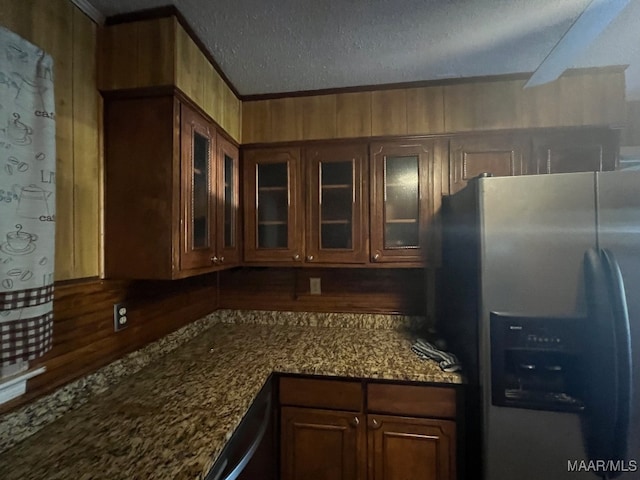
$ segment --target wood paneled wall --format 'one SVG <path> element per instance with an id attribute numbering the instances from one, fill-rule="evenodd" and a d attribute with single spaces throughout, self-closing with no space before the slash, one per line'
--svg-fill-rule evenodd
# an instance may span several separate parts
<path id="1" fill-rule="evenodd" d="M 220 272 L 220 292 L 219 307 L 227 309 L 248 309 L 267 310 L 370 313 L 394 313 L 424 315 L 431 310 L 427 304 L 427 272 L 422 269 L 348 269 L 326 268 L 246 268 Z M 321 279 L 321 295 L 310 295 L 309 280 L 312 276 Z"/>
<path id="2" fill-rule="evenodd" d="M 0 413 L 11 410 L 97 369 L 210 313 L 216 309 L 216 274 L 186 280 L 143 282 L 103 281 L 97 280 L 57 285 L 55 290 L 53 340 L 53 347 L 44 357 L 31 363 L 31 367 L 46 366 L 46 372 L 28 381 L 26 394 L 11 402 L 0 406 Z M 113 303 L 126 302 L 130 326 L 116 334 L 113 328 Z"/>
<path id="3" fill-rule="evenodd" d="M 232 137 L 240 144 L 241 138 L 241 103 L 176 18 L 169 17 L 123 23 L 105 27 L 100 30 L 99 42 L 101 59 L 100 64 L 99 87 L 102 91 L 175 85 L 198 105 Z"/>
<path id="4" fill-rule="evenodd" d="M 640 146 L 640 100 L 626 102 L 626 124 L 622 135 L 621 144 L 624 146 Z"/>
<path id="5" fill-rule="evenodd" d="M 425 87 L 270 99 L 243 102 L 242 125 L 244 144 L 304 140 L 395 135 L 430 134 L 480 130 L 591 125 L 620 125 L 624 123 L 625 108 L 624 101 L 624 72 L 620 69 L 604 69 L 568 73 L 551 84 L 524 90 L 525 80 L 496 80 Z"/>
<path id="6" fill-rule="evenodd" d="M 56 280 L 65 280 L 99 275 L 100 270 L 100 210 L 101 194 L 99 139 L 99 97 L 96 87 L 96 25 L 67 0 L 3 0 L 0 4 L 0 23 L 50 53 L 54 59 L 55 85 L 57 162 L 56 173 Z"/>

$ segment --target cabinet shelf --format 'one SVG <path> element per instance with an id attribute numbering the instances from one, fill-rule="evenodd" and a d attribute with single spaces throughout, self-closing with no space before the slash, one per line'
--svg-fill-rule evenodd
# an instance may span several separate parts
<path id="1" fill-rule="evenodd" d="M 385 183 L 385 187 L 389 188 L 389 187 L 393 188 L 397 188 L 414 189 L 418 187 L 417 183 L 409 182 L 407 183 L 401 182 L 397 183 Z"/>
<path id="2" fill-rule="evenodd" d="M 287 190 L 287 186 L 274 186 L 270 187 L 258 187 L 258 191 L 261 192 L 272 192 L 285 191 Z"/>
<path id="3" fill-rule="evenodd" d="M 329 184 L 327 185 L 321 185 L 322 189 L 351 189 L 353 185 L 349 184 Z"/>
<path id="4" fill-rule="evenodd" d="M 351 220 L 347 219 L 343 219 L 339 220 L 322 220 L 321 223 L 323 225 L 346 225 L 351 223 Z"/>
<path id="5" fill-rule="evenodd" d="M 389 219 L 384 222 L 387 224 L 413 224 L 417 223 L 418 220 L 414 218 L 410 219 Z"/>
<path id="6" fill-rule="evenodd" d="M 282 225 L 286 225 L 287 223 L 287 221 L 259 221 L 258 224 L 259 225 L 269 226 Z"/>

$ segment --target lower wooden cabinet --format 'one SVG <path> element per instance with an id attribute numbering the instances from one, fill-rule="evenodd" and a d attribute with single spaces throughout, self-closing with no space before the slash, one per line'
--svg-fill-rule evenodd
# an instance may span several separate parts
<path id="1" fill-rule="evenodd" d="M 363 456 L 365 426 L 361 415 L 348 412 L 289 407 L 283 407 L 281 411 L 281 479 L 318 480 L 350 480 L 363 478 L 366 467 Z"/>
<path id="2" fill-rule="evenodd" d="M 409 385 L 400 385 L 320 379 L 303 379 L 282 377 L 280 384 L 281 418 L 281 480 L 456 480 L 456 394 L 453 388 Z M 410 413 L 421 415 L 438 414 L 449 418 L 423 418 L 406 416 L 399 411 L 404 407 Z M 330 410 L 339 403 L 345 410 Z M 360 389 L 360 400 L 356 399 L 353 393 Z M 317 396 L 315 402 L 311 400 L 313 391 Z M 362 400 L 367 397 L 367 408 Z M 432 409 L 427 405 L 433 401 Z"/>
<path id="3" fill-rule="evenodd" d="M 369 415 L 367 424 L 369 480 L 447 480 L 456 478 L 455 471 L 455 433 L 456 427 L 455 422 L 447 420 L 398 417 L 392 416 Z"/>

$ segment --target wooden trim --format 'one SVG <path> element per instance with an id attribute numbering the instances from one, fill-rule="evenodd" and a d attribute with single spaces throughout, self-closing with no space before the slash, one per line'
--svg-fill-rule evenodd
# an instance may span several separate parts
<path id="1" fill-rule="evenodd" d="M 105 25 L 108 26 L 125 23 L 175 16 L 182 27 L 202 52 L 206 58 L 211 64 L 215 70 L 237 98 L 241 100 L 241 96 L 238 91 L 209 51 L 188 23 L 186 19 L 175 5 L 167 5 L 159 7 L 121 14 L 111 16 L 106 18 Z"/>
<path id="2" fill-rule="evenodd" d="M 573 125 L 569 126 L 539 127 L 463 131 L 445 132 L 417 135 L 390 135 L 359 137 L 303 140 L 296 140 L 273 142 L 264 142 L 240 144 L 243 152 L 255 149 L 272 148 L 308 147 L 316 145 L 329 145 L 352 144 L 360 142 L 370 143 L 381 142 L 400 142 L 419 141 L 443 138 L 448 140 L 458 137 L 467 137 L 471 135 L 485 136 L 525 133 L 535 134 L 557 132 L 570 132 L 586 131 L 590 129 L 594 131 L 611 130 L 622 130 L 622 126 L 584 125 L 586 126 Z"/>
<path id="3" fill-rule="evenodd" d="M 360 86 L 328 88 L 324 89 L 246 95 L 237 95 L 241 101 L 253 101 L 312 96 L 329 95 L 359 92 L 368 92 L 399 89 L 466 84 L 520 80 L 527 80 L 533 72 L 522 72 L 508 74 L 452 78 L 381 84 L 373 84 Z M 566 70 L 562 76 L 569 76 L 610 72 L 620 72 L 625 70 L 629 65 L 612 65 L 614 66 L 578 68 Z"/>
<path id="4" fill-rule="evenodd" d="M 105 25 L 106 17 L 96 8 L 91 4 L 89 0 L 70 0 L 79 10 L 94 22 L 99 25 Z"/>

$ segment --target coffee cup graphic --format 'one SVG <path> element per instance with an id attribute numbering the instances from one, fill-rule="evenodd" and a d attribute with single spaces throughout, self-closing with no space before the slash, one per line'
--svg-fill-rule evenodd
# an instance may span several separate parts
<path id="1" fill-rule="evenodd" d="M 6 233 L 6 242 L 0 248 L 6 253 L 20 255 L 30 253 L 35 249 L 35 242 L 38 238 L 38 236 L 34 234 L 22 231 L 22 225 L 18 224 L 16 226 L 17 230 Z"/>

